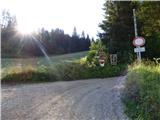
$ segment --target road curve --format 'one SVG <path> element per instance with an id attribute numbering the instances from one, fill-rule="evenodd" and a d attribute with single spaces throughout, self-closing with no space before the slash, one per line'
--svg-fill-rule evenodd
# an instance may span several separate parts
<path id="1" fill-rule="evenodd" d="M 1 112 L 2 112 L 1 116 L 2 120 L 125 120 L 127 119 L 123 112 L 123 108 L 122 104 L 120 100 L 120 92 L 123 88 L 123 85 L 125 78 L 123 75 L 122 77 L 118 77 L 103 79 L 95 79 L 64 82 L 44 83 L 27 85 L 5 86 L 2 85 L 2 95 Z"/>

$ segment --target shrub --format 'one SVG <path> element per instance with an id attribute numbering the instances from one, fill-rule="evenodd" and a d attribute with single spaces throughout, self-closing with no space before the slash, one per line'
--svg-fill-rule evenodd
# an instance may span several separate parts
<path id="1" fill-rule="evenodd" d="M 87 59 L 87 63 L 92 66 L 98 66 L 99 65 L 98 58 L 95 57 L 98 55 L 98 54 L 96 50 L 91 50 L 88 52 Z"/>
<path id="2" fill-rule="evenodd" d="M 92 42 L 90 47 L 90 51 L 88 52 L 87 57 L 88 64 L 95 66 L 99 66 L 99 61 L 98 60 L 100 59 L 96 58 L 99 56 L 100 49 L 101 50 L 105 53 L 106 60 L 105 60 L 107 64 L 108 60 L 107 62 L 108 58 L 108 52 L 106 46 L 105 48 L 105 44 L 104 46 L 100 40 L 95 41 L 97 42 Z"/>
<path id="3" fill-rule="evenodd" d="M 108 64 L 104 67 L 96 66 L 91 66 L 86 63 L 86 58 L 82 58 L 81 60 L 73 62 L 65 62 L 55 65 L 57 66 L 52 66 L 48 67 L 46 66 L 41 66 L 36 68 L 32 68 L 28 69 L 24 68 L 23 70 L 16 72 L 16 71 L 9 73 L 2 78 L 2 83 L 6 83 L 27 82 L 43 82 L 65 80 L 69 81 L 70 80 L 86 79 L 93 78 L 100 78 L 111 77 L 120 75 L 122 71 L 126 68 L 125 65 L 122 65 L 112 66 Z"/>
<path id="4" fill-rule="evenodd" d="M 94 50 L 98 51 L 100 48 L 104 50 L 106 52 L 108 52 L 105 46 L 106 45 L 102 45 L 104 44 L 100 41 L 102 40 L 96 40 L 96 41 L 91 43 L 90 50 Z"/>
<path id="5" fill-rule="evenodd" d="M 85 66 L 82 65 L 78 63 L 74 62 L 70 63 L 62 63 L 57 65 L 55 69 L 55 74 L 57 79 L 60 80 L 70 80 L 81 79 L 82 74 L 85 69 Z"/>
<path id="6" fill-rule="evenodd" d="M 53 81 L 55 80 L 55 76 L 53 73 L 52 75 L 50 69 L 45 66 L 41 66 L 37 68 L 36 68 L 29 66 L 29 67 L 27 66 L 22 68 L 15 67 L 11 68 L 12 69 L 7 71 L 9 72 L 4 76 L 2 78 L 1 82 L 4 83 L 22 83 L 37 82 Z M 14 70 L 13 72 L 12 70 L 13 68 Z"/>

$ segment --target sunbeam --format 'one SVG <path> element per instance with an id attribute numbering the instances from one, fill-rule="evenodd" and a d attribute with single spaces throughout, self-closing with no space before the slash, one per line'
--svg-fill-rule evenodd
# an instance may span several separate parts
<path id="1" fill-rule="evenodd" d="M 44 47 L 43 46 L 39 41 L 40 40 L 38 40 L 33 36 L 31 34 L 31 36 L 40 49 L 44 55 L 50 65 L 51 63 L 50 59 L 46 52 Z"/>

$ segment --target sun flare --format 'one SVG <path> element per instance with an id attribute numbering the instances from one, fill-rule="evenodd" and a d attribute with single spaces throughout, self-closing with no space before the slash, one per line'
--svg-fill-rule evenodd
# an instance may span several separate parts
<path id="1" fill-rule="evenodd" d="M 22 35 L 31 34 L 34 30 L 34 29 L 29 23 L 25 22 L 22 23 L 21 21 L 21 23 L 17 25 L 17 29 L 19 33 L 24 34 Z"/>
<path id="2" fill-rule="evenodd" d="M 15 15 L 17 20 L 18 28 L 19 33 L 24 34 L 28 34 L 33 31 L 37 31 L 37 29 L 40 29 L 44 27 L 47 31 L 48 30 L 59 28 L 63 29 L 68 34 L 72 35 L 73 29 L 75 27 L 77 28 L 77 32 L 80 33 L 84 30 L 85 32 L 86 33 L 93 37 L 97 38 L 97 31 L 101 31 L 101 30 L 98 26 L 98 24 L 102 22 L 101 21 L 103 18 L 103 12 L 105 12 L 101 9 L 104 0 L 65 0 L 15 0 L 1 0 L 0 9 L 3 8 L 11 10 L 11 14 Z M 88 9 L 88 6 L 90 6 L 90 9 Z M 83 5 L 83 10 L 82 8 Z M 88 19 L 83 19 L 86 18 Z"/>

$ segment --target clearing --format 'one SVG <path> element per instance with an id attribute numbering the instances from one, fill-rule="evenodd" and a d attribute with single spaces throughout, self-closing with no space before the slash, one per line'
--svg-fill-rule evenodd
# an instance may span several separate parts
<path id="1" fill-rule="evenodd" d="M 21 64 L 22 66 L 31 65 L 35 66 L 40 65 L 48 65 L 48 63 L 47 59 L 43 56 L 42 57 L 26 58 L 2 58 L 2 69 L 5 68 L 10 67 L 17 66 Z M 56 64 L 62 62 L 67 62 L 75 60 L 85 56 L 87 53 L 87 51 L 83 52 L 80 52 L 67 54 L 61 55 L 49 56 L 49 58 L 52 64 Z"/>

